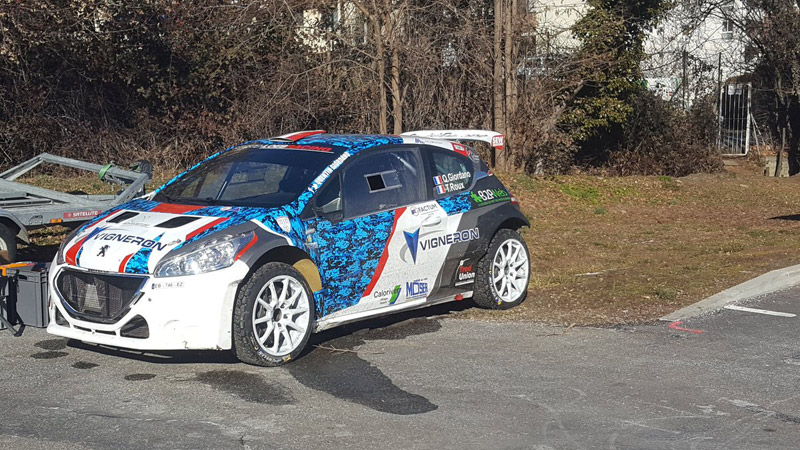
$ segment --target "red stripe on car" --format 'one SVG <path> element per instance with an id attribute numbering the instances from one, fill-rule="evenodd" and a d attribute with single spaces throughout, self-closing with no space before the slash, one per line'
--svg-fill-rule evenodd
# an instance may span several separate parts
<path id="1" fill-rule="evenodd" d="M 319 134 L 327 133 L 325 130 L 311 130 L 309 131 L 304 131 L 291 134 L 283 136 L 285 139 L 296 142 L 303 138 Z"/>
<path id="2" fill-rule="evenodd" d="M 80 249 L 85 242 L 91 235 L 90 233 L 75 244 L 71 247 L 67 251 L 64 256 L 65 256 L 65 260 L 69 265 L 77 266 L 76 259 L 78 253 Z"/>
<path id="3" fill-rule="evenodd" d="M 193 205 L 170 204 L 166 203 L 163 203 L 158 205 L 151 210 L 152 212 L 156 212 L 178 214 L 182 214 L 203 208 L 203 206 Z"/>
<path id="4" fill-rule="evenodd" d="M 234 261 L 238 260 L 255 244 L 258 240 L 257 235 L 253 234 L 253 237 L 250 242 L 243 247 L 235 256 Z"/>
<path id="5" fill-rule="evenodd" d="M 209 223 L 188 234 L 187 235 L 185 240 L 187 241 L 217 225 L 228 220 L 228 218 L 219 218 Z"/>
<path id="6" fill-rule="evenodd" d="M 126 266 L 128 262 L 134 254 L 135 253 L 132 253 L 124 257 L 120 264 L 118 272 L 122 273 L 126 272 L 125 271 Z"/>
<path id="7" fill-rule="evenodd" d="M 405 211 L 407 207 L 403 207 L 396 210 L 391 231 L 380 259 L 375 273 L 365 291 L 363 297 L 369 296 L 377 283 L 377 282 L 381 275 L 388 258 L 388 249 L 396 229 L 397 223 L 400 217 Z"/>

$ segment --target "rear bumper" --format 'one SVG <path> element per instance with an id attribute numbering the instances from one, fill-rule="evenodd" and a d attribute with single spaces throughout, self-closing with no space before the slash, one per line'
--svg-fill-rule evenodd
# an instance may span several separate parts
<path id="1" fill-rule="evenodd" d="M 222 349 L 231 349 L 231 329 L 233 305 L 238 285 L 248 272 L 249 266 L 238 260 L 232 267 L 205 274 L 183 277 L 159 278 L 149 277 L 140 290 L 141 295 L 119 321 L 111 324 L 103 324 L 79 319 L 70 315 L 57 291 L 55 280 L 59 273 L 65 266 L 54 266 L 50 274 L 49 308 L 50 322 L 47 329 L 50 334 L 92 343 L 139 350 Z M 148 328 L 148 338 L 125 337 L 121 335 L 122 328 L 138 316 L 145 320 Z M 61 324 L 57 323 L 56 311 L 60 312 Z"/>

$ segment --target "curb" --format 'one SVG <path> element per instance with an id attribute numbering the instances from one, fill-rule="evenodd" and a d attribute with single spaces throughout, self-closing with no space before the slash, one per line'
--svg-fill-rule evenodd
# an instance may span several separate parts
<path id="1" fill-rule="evenodd" d="M 745 282 L 725 290 L 705 299 L 664 316 L 658 320 L 671 322 L 681 320 L 711 312 L 720 309 L 726 305 L 739 301 L 752 298 L 787 289 L 800 284 L 800 265 L 796 265 L 785 268 L 774 270 Z"/>

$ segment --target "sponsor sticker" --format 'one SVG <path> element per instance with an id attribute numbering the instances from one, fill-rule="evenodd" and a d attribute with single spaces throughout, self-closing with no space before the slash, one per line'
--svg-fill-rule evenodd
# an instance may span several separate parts
<path id="1" fill-rule="evenodd" d="M 464 285 L 474 283 L 475 277 L 475 273 L 473 270 L 473 263 L 468 259 L 464 259 L 460 261 L 458 268 L 456 272 L 456 279 L 455 286 Z"/>
<path id="2" fill-rule="evenodd" d="M 276 218 L 276 221 L 279 226 L 284 232 L 289 233 L 291 230 L 291 224 L 289 219 L 285 216 L 280 216 Z"/>
<path id="3" fill-rule="evenodd" d="M 402 291 L 401 285 L 396 285 L 393 289 L 389 289 L 377 291 L 373 292 L 373 297 L 379 299 L 380 304 L 384 304 L 387 303 L 391 305 L 395 304 L 399 298 Z"/>
<path id="4" fill-rule="evenodd" d="M 95 217 L 103 211 L 97 210 L 91 210 L 89 211 L 83 211 L 67 212 L 62 214 L 63 219 L 76 219 L 91 218 Z"/>
<path id="5" fill-rule="evenodd" d="M 428 285 L 427 278 L 419 279 L 410 282 L 406 282 L 405 297 L 408 299 L 413 299 L 426 297 L 428 293 L 429 289 Z"/>
<path id="6" fill-rule="evenodd" d="M 462 230 L 442 235 L 427 237 L 420 240 L 420 228 L 412 232 L 404 231 L 406 241 L 406 245 L 412 257 L 413 263 L 416 264 L 416 259 L 420 249 L 424 251 L 440 247 L 479 239 L 480 235 L 479 229 L 477 227 L 469 229 Z M 401 259 L 407 262 L 403 256 L 404 252 L 401 251 Z"/>
<path id="7" fill-rule="evenodd" d="M 455 152 L 460 154 L 464 156 L 468 156 L 468 151 L 467 147 L 461 144 L 457 143 L 452 143 L 452 147 Z"/>
<path id="8" fill-rule="evenodd" d="M 114 241 L 134 244 L 139 246 L 156 250 L 163 250 L 170 244 L 158 242 L 154 240 L 144 238 L 139 236 L 118 234 L 119 233 L 98 233 L 92 240 Z"/>
<path id="9" fill-rule="evenodd" d="M 479 206 L 485 206 L 510 200 L 509 192 L 503 189 L 485 189 L 472 192 L 471 191 L 470 196 L 475 203 Z"/>
<path id="10" fill-rule="evenodd" d="M 417 216 L 433 212 L 438 209 L 438 205 L 435 203 L 428 204 L 416 206 L 412 206 L 408 208 L 413 216 Z"/>
<path id="11" fill-rule="evenodd" d="M 504 146 L 504 136 L 502 135 L 492 136 L 491 143 L 492 147 L 502 150 Z"/>
<path id="12" fill-rule="evenodd" d="M 442 194 L 448 192 L 457 192 L 465 189 L 471 177 L 471 173 L 464 170 L 463 172 L 447 173 L 440 175 L 434 176 L 433 180 L 437 194 Z"/>

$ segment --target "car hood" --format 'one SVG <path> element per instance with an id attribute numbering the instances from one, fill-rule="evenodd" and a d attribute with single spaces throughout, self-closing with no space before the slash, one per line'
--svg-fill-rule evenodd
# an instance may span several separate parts
<path id="1" fill-rule="evenodd" d="M 142 200 L 136 200 L 106 213 L 83 226 L 63 247 L 63 256 L 67 264 L 82 268 L 101 271 L 140 274 L 152 273 L 160 261 L 171 252 L 188 244 L 192 244 L 233 227 L 240 233 L 242 224 L 251 222 L 278 235 L 291 234 L 291 227 L 285 226 L 288 232 L 277 224 L 282 221 L 289 222 L 286 211 L 257 208 L 223 207 L 212 207 L 168 204 Z"/>

